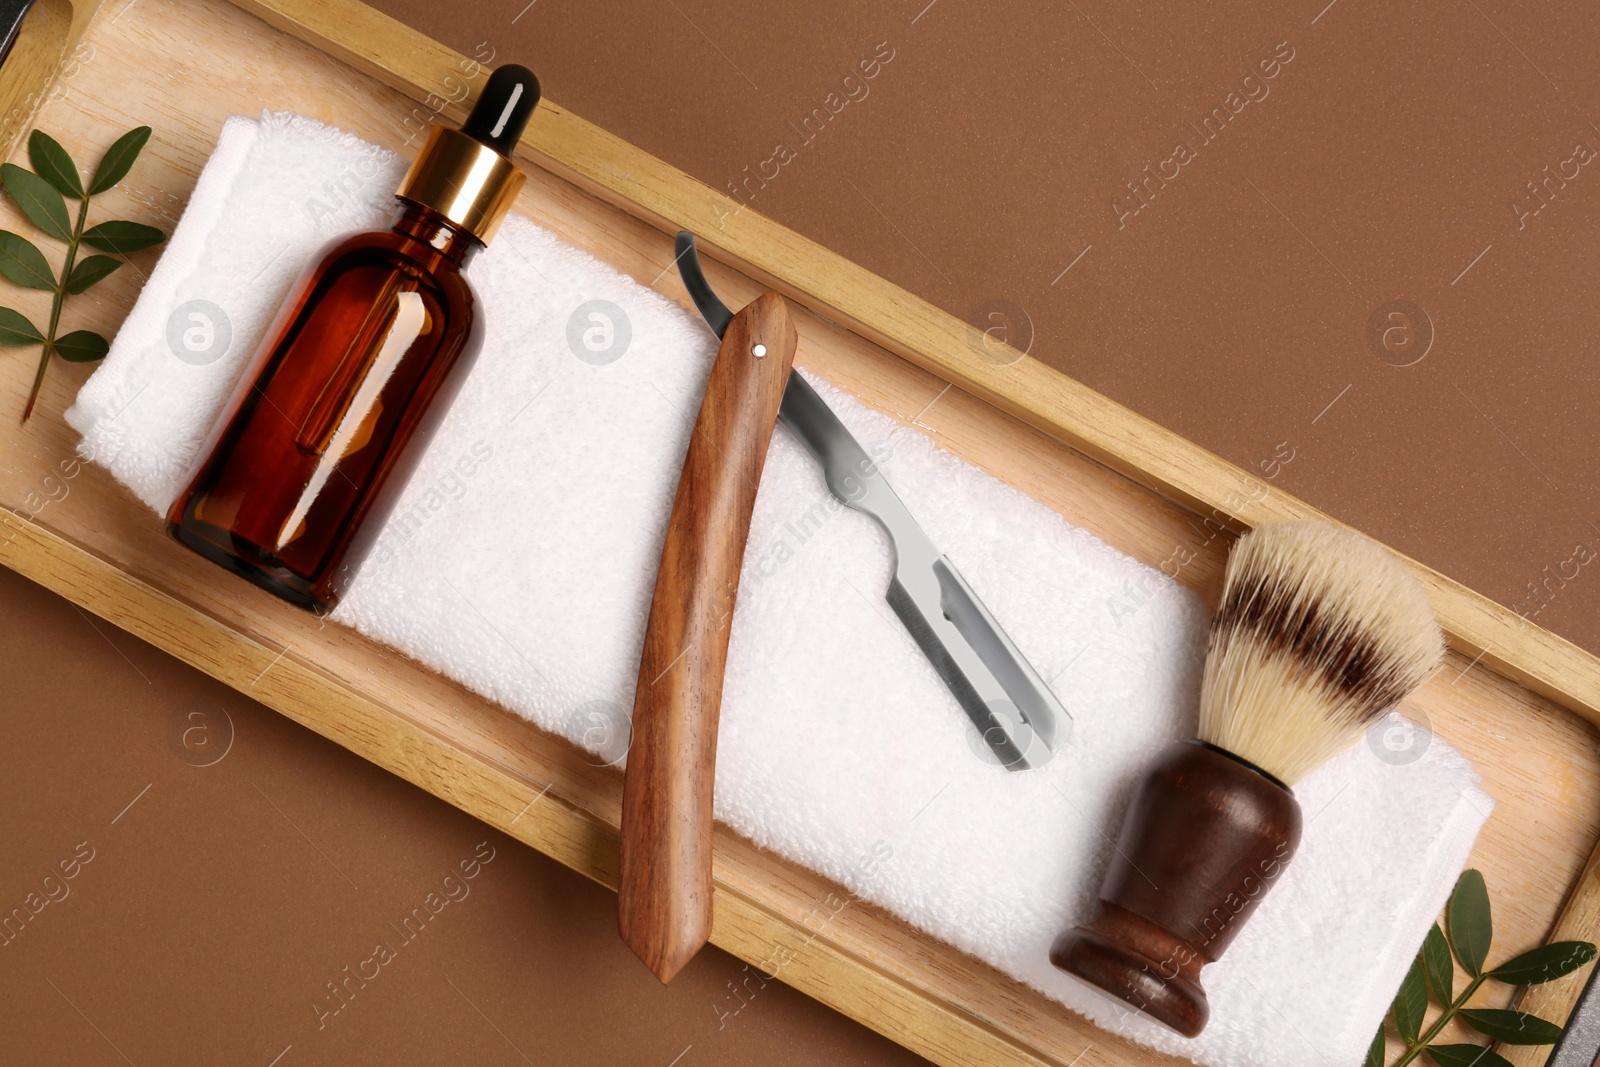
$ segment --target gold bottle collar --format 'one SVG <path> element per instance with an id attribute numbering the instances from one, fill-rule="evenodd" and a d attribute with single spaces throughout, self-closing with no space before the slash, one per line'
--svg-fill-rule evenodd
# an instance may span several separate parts
<path id="1" fill-rule="evenodd" d="M 399 198 L 437 212 L 487 245 L 520 189 L 526 177 L 511 160 L 456 129 L 435 124 L 421 153 L 417 156 L 396 194 Z"/>

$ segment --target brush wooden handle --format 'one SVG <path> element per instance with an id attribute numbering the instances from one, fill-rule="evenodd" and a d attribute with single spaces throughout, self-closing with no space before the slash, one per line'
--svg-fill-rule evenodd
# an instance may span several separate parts
<path id="1" fill-rule="evenodd" d="M 641 658 L 624 786 L 619 881 L 619 928 L 624 941 L 663 983 L 671 980 L 708 939 L 711 927 L 713 782 L 720 701 L 733 610 L 754 499 L 796 347 L 796 331 L 785 301 L 775 293 L 765 293 L 732 318 L 713 366 L 685 459 L 666 534 Z"/>
<path id="2" fill-rule="evenodd" d="M 1049 956 L 1054 964 L 1117 997 L 1187 1037 L 1197 1036 L 1208 1022 L 1209 1004 L 1199 981 L 1201 968 L 1220 957 L 1295 851 L 1300 838 L 1302 814 L 1291 792 L 1275 779 L 1221 750 L 1194 740 L 1169 748 L 1147 777 L 1126 816 L 1117 849 L 1101 888 L 1101 913 L 1092 923 L 1069 930 L 1057 939 Z"/>

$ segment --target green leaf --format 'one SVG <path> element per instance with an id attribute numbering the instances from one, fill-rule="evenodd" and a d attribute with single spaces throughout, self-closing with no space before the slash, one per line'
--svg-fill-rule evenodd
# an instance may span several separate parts
<path id="1" fill-rule="evenodd" d="M 1400 1034 L 1409 1046 L 1415 1044 L 1418 1038 L 1428 1003 L 1428 998 L 1421 964 L 1414 960 L 1399 989 L 1392 1005 L 1393 1019 Z"/>
<path id="2" fill-rule="evenodd" d="M 1480 977 L 1492 939 L 1492 926 L 1490 904 L 1482 873 L 1474 869 L 1467 869 L 1459 878 L 1448 905 L 1447 922 L 1450 943 L 1463 967 L 1472 978 Z"/>
<path id="3" fill-rule="evenodd" d="M 1596 945 L 1583 941 L 1561 941 L 1541 946 L 1523 953 L 1489 971 L 1490 977 L 1510 985 L 1533 985 L 1551 981 L 1569 974 L 1591 961 L 1596 956 Z"/>
<path id="4" fill-rule="evenodd" d="M 107 256 L 95 255 L 81 260 L 74 268 L 66 286 L 67 292 L 74 294 L 81 293 L 119 268 L 124 261 Z"/>
<path id="5" fill-rule="evenodd" d="M 41 130 L 35 129 L 29 138 L 29 158 L 35 172 L 65 196 L 81 200 L 85 197 L 76 165 L 67 152 L 57 141 Z"/>
<path id="6" fill-rule="evenodd" d="M 33 289 L 54 290 L 56 286 L 55 277 L 41 251 L 28 240 L 8 231 L 0 230 L 0 274 L 17 285 Z"/>
<path id="7" fill-rule="evenodd" d="M 103 252 L 126 254 L 152 247 L 165 239 L 165 235 L 159 229 L 130 221 L 108 221 L 91 228 L 83 236 L 84 242 Z"/>
<path id="8" fill-rule="evenodd" d="M 44 336 L 24 315 L 10 308 L 0 307 L 0 347 L 20 347 L 43 342 Z"/>
<path id="9" fill-rule="evenodd" d="M 1447 1045 L 1429 1045 L 1426 1050 L 1428 1056 L 1439 1067 L 1513 1067 L 1508 1061 L 1486 1047 L 1474 1044 L 1449 1044 Z"/>
<path id="10" fill-rule="evenodd" d="M 1384 1029 L 1380 1024 L 1364 1059 L 1363 1067 L 1384 1067 L 1384 1063 L 1386 1048 Z"/>
<path id="11" fill-rule="evenodd" d="M 52 347 L 56 353 L 69 362 L 82 363 L 95 362 L 105 358 L 109 345 L 106 339 L 99 334 L 86 330 L 80 330 L 68 334 L 57 339 Z"/>
<path id="12" fill-rule="evenodd" d="M 151 127 L 141 126 L 123 135 L 106 151 L 96 170 L 89 189 L 91 195 L 101 193 L 115 186 L 127 173 L 151 135 Z"/>
<path id="13" fill-rule="evenodd" d="M 38 175 L 14 164 L 7 163 L 0 166 L 0 181 L 27 218 L 43 231 L 62 241 L 70 241 L 72 227 L 62 195 L 53 185 Z"/>
<path id="14" fill-rule="evenodd" d="M 1454 972 L 1450 948 L 1440 927 L 1436 924 L 1430 928 L 1421 950 L 1421 960 L 1428 988 L 1436 1001 L 1445 1007 L 1452 1003 Z"/>
<path id="15" fill-rule="evenodd" d="M 1502 1043 L 1514 1045 L 1542 1045 L 1554 1043 L 1562 1035 L 1561 1027 L 1530 1014 L 1506 1009 L 1461 1009 L 1456 1015 L 1482 1034 Z"/>

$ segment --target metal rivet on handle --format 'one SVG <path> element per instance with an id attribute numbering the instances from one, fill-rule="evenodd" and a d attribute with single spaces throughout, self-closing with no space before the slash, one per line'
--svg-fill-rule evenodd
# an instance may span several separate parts
<path id="1" fill-rule="evenodd" d="M 753 355 L 758 358 L 764 357 L 767 353 L 767 348 L 764 344 L 758 343 L 753 346 L 752 351 Z"/>

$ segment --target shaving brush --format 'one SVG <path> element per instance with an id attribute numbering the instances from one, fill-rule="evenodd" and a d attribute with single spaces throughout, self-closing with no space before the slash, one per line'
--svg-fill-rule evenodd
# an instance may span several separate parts
<path id="1" fill-rule="evenodd" d="M 1169 747 L 1144 781 L 1124 821 L 1118 846 L 1101 888 L 1099 917 L 1062 934 L 1051 949 L 1052 962 L 1190 1038 L 1202 1032 L 1210 1013 L 1199 970 L 1220 957 L 1294 854 L 1302 827 L 1292 784 L 1355 741 L 1372 721 L 1422 682 L 1442 658 L 1442 637 L 1424 591 L 1388 552 L 1359 534 L 1321 521 L 1265 525 L 1237 541 L 1229 558 L 1221 604 L 1211 622 L 1200 704 L 1199 738 Z"/>

